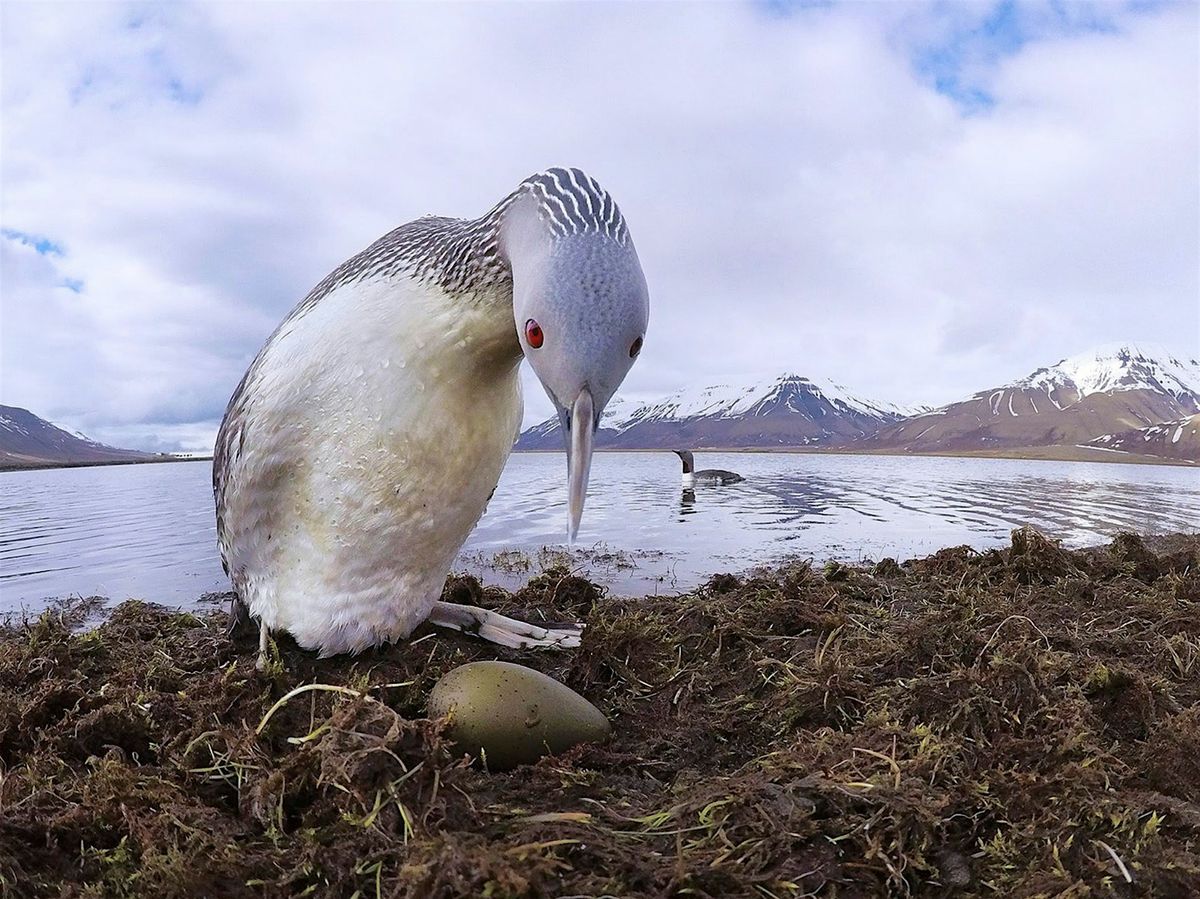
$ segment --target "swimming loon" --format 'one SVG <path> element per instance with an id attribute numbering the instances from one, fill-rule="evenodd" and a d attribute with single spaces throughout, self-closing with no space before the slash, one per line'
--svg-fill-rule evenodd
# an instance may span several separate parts
<path id="1" fill-rule="evenodd" d="M 676 449 L 675 453 L 683 460 L 682 484 L 684 488 L 692 488 L 695 484 L 714 485 L 726 485 L 744 481 L 743 477 L 735 472 L 717 469 L 706 469 L 694 472 L 694 457 L 690 451 Z"/>

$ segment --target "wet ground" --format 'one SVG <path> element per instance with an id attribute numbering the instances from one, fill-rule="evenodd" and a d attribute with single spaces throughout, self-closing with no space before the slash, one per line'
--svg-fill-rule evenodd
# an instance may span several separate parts
<path id="1" fill-rule="evenodd" d="M 350 658 L 319 660 L 282 640 L 267 671 L 256 672 L 254 635 L 228 639 L 224 613 L 184 614 L 130 601 L 95 629 L 79 630 L 89 605 L 76 603 L 0 630 L 0 896 L 267 896 L 709 896 L 1200 896 L 1200 537 L 1119 538 L 1106 547 L 1072 552 L 1024 529 L 1002 550 L 947 549 L 915 562 L 789 567 L 757 577 L 717 576 L 684 597 L 617 600 L 561 570 L 547 572 L 513 595 L 463 577 L 447 584 L 447 596 L 531 618 L 586 620 L 583 647 L 563 654 L 507 651 L 457 635 L 420 631 L 412 642 Z M 613 739 L 504 774 L 461 759 L 443 737 L 444 722 L 425 719 L 425 697 L 442 673 L 482 657 L 518 661 L 559 678 L 598 705 L 613 720 Z"/>

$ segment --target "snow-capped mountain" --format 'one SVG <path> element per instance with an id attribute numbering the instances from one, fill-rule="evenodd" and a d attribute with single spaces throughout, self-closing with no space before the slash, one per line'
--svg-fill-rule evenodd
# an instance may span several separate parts
<path id="1" fill-rule="evenodd" d="M 1200 411 L 1200 360 L 1176 356 L 1159 349 L 1126 344 L 1101 348 L 1065 359 L 1012 382 L 977 393 L 966 399 L 884 428 L 864 441 L 865 446 L 923 451 L 989 449 L 1083 444 L 1097 437 L 1137 429 L 1188 416 Z"/>
<path id="2" fill-rule="evenodd" d="M 882 425 L 899 420 L 913 411 L 855 396 L 840 385 L 789 374 L 745 383 L 731 383 L 683 389 L 660 401 L 640 404 L 617 398 L 606 407 L 597 438 L 597 446 L 621 448 L 833 446 L 872 433 Z M 522 433 L 517 449 L 559 449 L 564 445 L 557 418 L 551 418 Z"/>
<path id="3" fill-rule="evenodd" d="M 1040 369 L 1008 387 L 1041 390 L 1049 396 L 1056 393 L 1066 396 L 1074 392 L 1076 401 L 1093 393 L 1136 390 L 1148 390 L 1172 396 L 1181 402 L 1195 404 L 1200 401 L 1200 361 L 1193 359 L 1180 359 L 1157 347 L 1142 348 L 1131 344 L 1102 347 L 1061 361 L 1054 366 Z"/>
<path id="4" fill-rule="evenodd" d="M 80 464 L 144 460 L 156 457 L 152 454 L 111 447 L 62 429 L 22 408 L 0 405 L 0 469 L 43 465 Z"/>

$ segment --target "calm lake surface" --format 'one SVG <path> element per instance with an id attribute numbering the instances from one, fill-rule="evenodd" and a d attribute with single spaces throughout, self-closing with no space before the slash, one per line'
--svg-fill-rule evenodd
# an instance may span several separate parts
<path id="1" fill-rule="evenodd" d="M 856 560 L 889 556 L 903 559 L 961 543 L 981 548 L 1006 544 L 1010 529 L 1030 523 L 1074 546 L 1102 542 L 1121 529 L 1152 532 L 1200 530 L 1200 479 L 1194 469 L 1161 466 L 914 457 L 788 454 L 701 454 L 697 466 L 732 469 L 747 477 L 740 485 L 681 491 L 677 457 L 660 452 L 597 454 L 580 539 L 568 563 L 619 593 L 670 592 L 690 588 L 716 571 L 734 571 L 789 558 Z M 0 612 L 43 607 L 51 597 L 101 595 L 117 600 L 134 597 L 176 606 L 193 606 L 202 593 L 228 590 L 216 550 L 209 462 L 192 462 L 0 473 Z M 458 567 L 510 587 L 524 581 L 543 564 L 562 559 L 566 514 L 565 457 L 559 454 L 513 455 L 487 512 L 461 554 Z"/>

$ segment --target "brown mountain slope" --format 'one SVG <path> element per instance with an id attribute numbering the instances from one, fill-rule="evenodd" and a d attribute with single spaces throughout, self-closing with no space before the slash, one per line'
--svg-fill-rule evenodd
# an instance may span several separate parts
<path id="1" fill-rule="evenodd" d="M 1116 451 L 1200 462 L 1200 413 L 1186 418 L 1099 437 L 1089 441 L 1088 446 Z"/>
<path id="2" fill-rule="evenodd" d="M 979 392 L 967 399 L 886 427 L 860 442 L 864 447 L 925 452 L 986 450 L 1084 444 L 1102 435 L 1117 434 L 1200 413 L 1200 362 L 1159 351 L 1148 353 L 1132 346 L 1101 349 L 1071 357 L 1010 384 Z"/>
<path id="3" fill-rule="evenodd" d="M 1072 402 L 1064 391 L 1009 387 L 980 393 L 965 401 L 885 427 L 862 442 L 867 446 L 927 451 L 1023 447 L 1086 443 L 1098 436 L 1144 427 L 1151 423 L 1179 418 L 1181 414 L 1193 411 L 1173 397 L 1145 389 L 1095 393 Z"/>
<path id="4" fill-rule="evenodd" d="M 19 407 L 0 406 L 0 469 L 39 467 L 50 465 L 80 465 L 144 461 L 161 458 L 155 454 L 111 447 L 69 432 Z"/>

